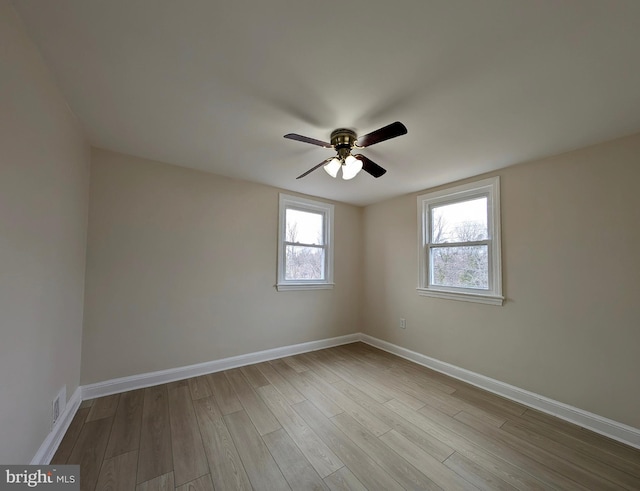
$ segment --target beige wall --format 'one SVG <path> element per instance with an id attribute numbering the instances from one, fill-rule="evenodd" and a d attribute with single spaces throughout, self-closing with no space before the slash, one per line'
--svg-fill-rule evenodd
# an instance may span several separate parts
<path id="1" fill-rule="evenodd" d="M 417 296 L 417 192 L 368 207 L 364 210 L 365 264 L 365 333 L 427 355 L 636 427 L 640 429 L 640 391 L 637 384 L 640 371 L 640 202 L 639 181 L 640 134 L 556 157 L 508 168 L 498 173 L 501 177 L 504 294 L 508 298 L 502 307 Z M 398 329 L 399 317 L 407 318 L 407 330 Z"/>
<path id="2" fill-rule="evenodd" d="M 92 159 L 86 286 L 85 321 L 82 357 L 82 384 L 124 376 L 204 362 L 261 350 L 352 333 L 360 330 L 360 317 L 362 266 L 362 208 L 336 203 L 335 216 L 335 286 L 334 290 L 277 292 L 274 287 L 276 275 L 278 189 L 95 149 Z"/>
<path id="3" fill-rule="evenodd" d="M 68 397 L 77 388 L 80 377 L 80 360 L 90 151 L 78 127 L 17 16 L 7 1 L 0 0 L 0 363 L 0 464 L 29 464 L 51 429 L 52 401 L 61 387 L 66 384 Z"/>

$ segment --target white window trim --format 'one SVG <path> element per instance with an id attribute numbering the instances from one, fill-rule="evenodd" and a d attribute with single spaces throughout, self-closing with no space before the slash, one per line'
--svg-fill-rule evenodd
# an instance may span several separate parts
<path id="1" fill-rule="evenodd" d="M 334 248 L 333 241 L 334 205 L 301 197 L 280 193 L 279 200 L 278 241 L 277 276 L 277 282 L 276 287 L 278 291 L 305 290 L 332 289 L 334 285 L 333 280 L 333 266 Z M 325 280 L 285 280 L 285 273 L 285 213 L 287 208 L 294 208 L 300 210 L 324 214 L 323 226 L 326 244 L 325 255 Z"/>
<path id="2" fill-rule="evenodd" d="M 418 213 L 418 228 L 419 274 L 417 291 L 419 295 L 431 297 L 480 303 L 501 306 L 504 300 L 502 293 L 501 244 L 500 211 L 500 183 L 499 176 L 489 178 L 421 195 L 417 197 Z M 487 196 L 489 238 L 490 238 L 489 273 L 489 290 L 483 292 L 473 289 L 429 285 L 429 254 L 430 206 L 437 204 L 462 200 L 482 196 Z"/>

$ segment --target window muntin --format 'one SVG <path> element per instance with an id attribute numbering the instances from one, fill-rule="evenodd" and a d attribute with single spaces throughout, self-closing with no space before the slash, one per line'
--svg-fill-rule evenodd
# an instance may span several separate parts
<path id="1" fill-rule="evenodd" d="M 333 205 L 303 198 L 281 194 L 280 199 L 279 237 L 278 252 L 278 279 L 277 286 L 278 290 L 332 288 L 333 263 L 332 258 L 332 237 Z"/>
<path id="2" fill-rule="evenodd" d="M 423 195 L 418 197 L 420 240 L 420 269 L 418 290 L 421 295 L 502 305 L 503 300 L 501 288 L 499 190 L 499 178 L 497 177 Z"/>

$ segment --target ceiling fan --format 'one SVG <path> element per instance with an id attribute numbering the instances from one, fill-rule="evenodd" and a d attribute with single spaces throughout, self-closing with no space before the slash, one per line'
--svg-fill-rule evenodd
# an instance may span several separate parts
<path id="1" fill-rule="evenodd" d="M 337 156 L 329 158 L 300 175 L 297 179 L 302 178 L 322 166 L 329 175 L 336 178 L 338 173 L 342 168 L 342 176 L 344 180 L 353 179 L 362 169 L 377 179 L 385 174 L 386 170 L 362 154 L 351 155 L 353 148 L 363 148 L 406 134 L 408 129 L 400 122 L 394 122 L 359 138 L 353 130 L 342 128 L 334 130 L 331 134 L 331 143 L 326 142 L 294 133 L 284 134 L 285 138 L 336 150 Z"/>

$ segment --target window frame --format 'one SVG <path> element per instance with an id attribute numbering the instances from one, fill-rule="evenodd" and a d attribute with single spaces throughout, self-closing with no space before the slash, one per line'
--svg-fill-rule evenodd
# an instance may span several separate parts
<path id="1" fill-rule="evenodd" d="M 279 197 L 278 242 L 277 275 L 276 287 L 278 291 L 332 289 L 334 285 L 333 280 L 333 261 L 334 253 L 333 238 L 334 208 L 333 204 L 281 193 Z M 286 280 L 286 245 L 298 244 L 305 246 L 322 247 L 325 253 L 324 264 L 324 279 L 298 280 Z M 286 241 L 286 209 L 291 209 L 306 212 L 323 214 L 323 246 L 297 243 L 290 243 Z"/>
<path id="2" fill-rule="evenodd" d="M 424 296 L 480 303 L 501 306 L 504 300 L 502 289 L 501 240 L 500 207 L 500 177 L 496 176 L 424 194 L 417 197 L 418 215 L 418 238 L 419 270 L 417 291 L 419 295 Z M 489 288 L 486 290 L 436 285 L 431 284 L 431 249 L 442 248 L 443 244 L 434 245 L 431 241 L 431 210 L 434 206 L 450 204 L 476 199 L 482 197 L 487 197 L 487 224 L 488 240 L 469 242 L 468 245 L 487 244 L 488 248 L 488 280 Z M 451 243 L 446 246 L 461 247 L 468 243 Z"/>

